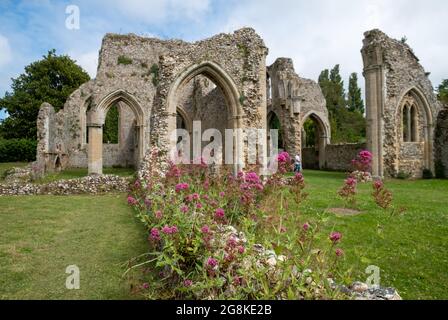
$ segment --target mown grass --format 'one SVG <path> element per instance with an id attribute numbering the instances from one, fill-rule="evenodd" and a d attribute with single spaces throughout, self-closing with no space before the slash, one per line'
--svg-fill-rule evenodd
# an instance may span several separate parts
<path id="1" fill-rule="evenodd" d="M 345 204 L 337 194 L 337 190 L 342 186 L 345 175 L 341 173 L 334 173 L 314 171 L 305 171 L 308 197 L 297 210 L 297 214 L 301 214 L 304 221 L 316 221 L 322 219 L 325 225 L 323 234 L 326 238 L 321 241 L 329 241 L 326 237 L 332 230 L 343 232 L 343 240 L 341 246 L 345 252 L 345 269 L 352 268 L 354 277 L 364 281 L 368 276 L 365 272 L 366 266 L 373 265 L 380 267 L 381 285 L 396 287 L 404 299 L 448 299 L 448 180 L 419 180 L 415 181 L 395 180 L 387 180 L 386 185 L 393 193 L 395 207 L 406 209 L 403 215 L 391 217 L 388 213 L 377 207 L 371 195 L 373 186 L 369 183 L 359 185 L 356 208 L 363 212 L 355 216 L 338 216 L 324 211 L 330 208 L 343 208 Z M 292 228 L 300 226 L 288 226 Z"/>
<path id="2" fill-rule="evenodd" d="M 47 196 L 12 197 L 0 197 L 0 299 L 133 299 L 138 297 L 131 295 L 128 282 L 122 278 L 126 261 L 145 252 L 146 248 L 146 241 L 142 225 L 134 219 L 133 214 L 126 202 L 126 194 L 100 196 L 69 196 L 65 197 Z M 68 265 L 77 265 L 80 269 L 80 290 L 67 290 L 65 284 L 67 275 L 65 272 Z"/>

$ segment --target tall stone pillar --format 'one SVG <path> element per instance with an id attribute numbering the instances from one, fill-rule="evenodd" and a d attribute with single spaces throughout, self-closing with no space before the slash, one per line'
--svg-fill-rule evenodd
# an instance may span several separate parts
<path id="1" fill-rule="evenodd" d="M 102 174 L 103 164 L 103 160 L 102 156 L 103 150 L 102 151 L 103 143 L 103 130 L 102 125 L 94 124 L 89 124 L 88 128 L 89 132 L 88 155 L 88 174 L 93 175 L 97 174 L 100 175 Z"/>
<path id="2" fill-rule="evenodd" d="M 385 100 L 384 94 L 385 94 L 384 86 L 385 79 L 382 52 L 381 47 L 370 46 L 366 46 L 366 41 L 361 52 L 362 52 L 364 64 L 365 89 L 366 99 L 367 143 L 367 149 L 373 154 L 372 167 L 372 176 L 383 177 L 384 173 L 383 162 L 383 112 Z"/>

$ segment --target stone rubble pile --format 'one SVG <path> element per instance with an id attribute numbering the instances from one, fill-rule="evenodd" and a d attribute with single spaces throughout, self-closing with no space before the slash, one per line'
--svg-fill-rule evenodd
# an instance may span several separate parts
<path id="1" fill-rule="evenodd" d="M 43 184 L 15 182 L 0 184 L 0 196 L 38 195 L 63 195 L 86 194 L 99 194 L 113 192 L 126 192 L 132 179 L 128 177 L 122 177 L 111 175 L 95 175 L 76 179 L 64 180 Z"/>

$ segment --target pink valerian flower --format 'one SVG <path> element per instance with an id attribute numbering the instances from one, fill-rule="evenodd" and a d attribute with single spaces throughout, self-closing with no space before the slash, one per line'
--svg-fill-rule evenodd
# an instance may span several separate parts
<path id="1" fill-rule="evenodd" d="M 236 247 L 238 243 L 236 238 L 234 236 L 230 236 L 227 242 L 227 246 L 231 248 L 235 248 Z"/>
<path id="2" fill-rule="evenodd" d="M 224 257 L 224 259 L 225 261 L 230 263 L 231 262 L 235 259 L 235 257 L 233 253 L 226 253 Z"/>
<path id="3" fill-rule="evenodd" d="M 211 233 L 210 232 L 210 228 L 206 225 L 205 225 L 201 228 L 201 232 L 205 234 Z"/>
<path id="4" fill-rule="evenodd" d="M 308 223 L 304 223 L 302 227 L 304 231 L 308 231 L 310 227 L 310 224 Z"/>
<path id="5" fill-rule="evenodd" d="M 187 206 L 183 205 L 180 209 L 181 212 L 183 213 L 187 213 L 189 209 Z"/>
<path id="6" fill-rule="evenodd" d="M 202 209 L 203 207 L 203 206 L 200 202 L 196 204 L 196 208 L 198 209 Z"/>
<path id="7" fill-rule="evenodd" d="M 219 195 L 221 198 L 225 197 L 225 192 L 220 192 Z"/>
<path id="8" fill-rule="evenodd" d="M 238 253 L 243 254 L 244 254 L 245 250 L 246 249 L 242 246 L 238 246 L 237 249 Z"/>
<path id="9" fill-rule="evenodd" d="M 209 189 L 210 185 L 209 181 L 207 178 L 206 180 L 203 184 L 204 189 L 207 191 Z"/>
<path id="10" fill-rule="evenodd" d="M 212 269 L 214 269 L 216 266 L 217 268 L 218 262 L 215 258 L 209 257 L 206 262 L 207 266 L 208 267 Z"/>
<path id="11" fill-rule="evenodd" d="M 334 244 L 340 241 L 342 237 L 342 234 L 338 232 L 332 232 L 329 237 L 329 238 Z"/>
<path id="12" fill-rule="evenodd" d="M 130 196 L 128 196 L 127 201 L 129 205 L 137 205 L 138 203 L 138 202 L 134 197 Z"/>
<path id="13" fill-rule="evenodd" d="M 150 233 L 150 237 L 152 240 L 159 241 L 160 239 L 160 233 L 158 229 L 154 227 L 154 228 L 151 229 Z"/>
<path id="14" fill-rule="evenodd" d="M 134 183 L 134 187 L 136 188 L 140 188 L 141 186 L 139 179 L 138 181 L 137 179 Z"/>
<path id="15" fill-rule="evenodd" d="M 177 226 L 171 226 L 173 227 L 165 226 L 162 228 L 162 232 L 165 234 L 170 235 L 174 234 L 178 232 L 178 230 Z"/>
<path id="16" fill-rule="evenodd" d="M 145 199 L 144 202 L 146 207 L 149 208 L 152 206 L 152 201 L 149 199 Z"/>
<path id="17" fill-rule="evenodd" d="M 281 152 L 277 157 L 277 161 L 280 163 L 288 163 L 290 161 L 290 157 L 288 153 L 286 152 Z"/>
<path id="18" fill-rule="evenodd" d="M 200 197 L 198 193 L 194 193 L 193 195 L 192 193 L 192 199 L 195 200 L 199 200 Z"/>
<path id="19" fill-rule="evenodd" d="M 215 213 L 215 217 L 218 219 L 223 219 L 225 217 L 225 213 L 224 209 L 220 208 L 216 209 Z"/>
<path id="20" fill-rule="evenodd" d="M 358 157 L 357 155 L 356 159 L 352 160 L 352 163 L 355 169 L 359 171 L 365 172 L 369 172 L 371 169 L 373 157 L 372 153 L 366 150 L 362 150 L 364 151 L 359 152 Z"/>
<path id="21" fill-rule="evenodd" d="M 204 195 L 201 197 L 205 200 L 209 200 L 209 196 L 205 194 L 206 195 Z"/>
<path id="22" fill-rule="evenodd" d="M 184 286 L 187 287 L 191 287 L 193 284 L 192 280 L 187 279 L 185 280 L 184 281 Z"/>
<path id="23" fill-rule="evenodd" d="M 383 188 L 384 185 L 382 181 L 380 180 L 376 180 L 373 185 L 374 189 L 378 190 Z"/>
<path id="24" fill-rule="evenodd" d="M 345 183 L 349 186 L 353 187 L 357 185 L 357 180 L 351 177 L 349 177 L 349 178 L 345 180 Z"/>
<path id="25" fill-rule="evenodd" d="M 339 248 L 335 250 L 335 253 L 337 257 L 340 257 L 344 255 L 344 251 L 341 249 Z"/>
<path id="26" fill-rule="evenodd" d="M 236 286 L 241 286 L 243 282 L 243 278 L 239 276 L 235 276 L 233 280 L 233 285 Z"/>
<path id="27" fill-rule="evenodd" d="M 186 190 L 190 189 L 189 188 L 189 185 L 186 183 L 180 183 L 175 186 L 175 190 L 176 192 L 180 192 Z"/>
<path id="28" fill-rule="evenodd" d="M 159 210 L 155 212 L 155 215 L 156 219 L 160 220 L 161 218 L 162 220 L 163 216 L 162 211 Z"/>
<path id="29" fill-rule="evenodd" d="M 150 287 L 148 283 L 143 283 L 142 286 L 143 289 L 149 289 L 149 287 Z"/>
<path id="30" fill-rule="evenodd" d="M 167 174 L 167 177 L 172 177 L 177 178 L 181 177 L 182 171 L 181 173 L 181 169 L 177 166 L 171 163 L 171 165 Z"/>
<path id="31" fill-rule="evenodd" d="M 193 196 L 191 193 L 189 196 L 188 194 L 185 198 L 185 201 L 188 202 L 192 202 L 193 200 Z"/>

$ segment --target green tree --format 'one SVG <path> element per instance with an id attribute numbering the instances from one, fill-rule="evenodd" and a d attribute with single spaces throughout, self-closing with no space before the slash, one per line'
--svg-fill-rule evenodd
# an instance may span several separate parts
<path id="1" fill-rule="evenodd" d="M 350 76 L 348 83 L 347 103 L 349 111 L 357 111 L 361 114 L 364 114 L 364 101 L 362 100 L 361 93 L 361 89 L 358 85 L 358 74 L 354 71 Z"/>
<path id="2" fill-rule="evenodd" d="M 0 99 L 0 109 L 6 110 L 9 115 L 0 125 L 0 135 L 7 139 L 18 138 L 23 138 L 36 139 L 36 122 L 39 109 L 43 102 L 47 102 L 53 105 L 57 111 L 62 108 L 69 95 L 81 85 L 90 79 L 89 75 L 67 55 L 56 55 L 56 51 L 53 49 L 41 60 L 32 63 L 25 67 L 24 73 L 12 80 L 12 92 L 7 92 L 4 97 Z"/>
<path id="3" fill-rule="evenodd" d="M 448 79 L 446 79 L 442 81 L 438 88 L 438 99 L 444 103 L 448 104 Z"/>
<path id="4" fill-rule="evenodd" d="M 116 144 L 118 143 L 118 135 L 119 129 L 118 131 L 119 121 L 119 114 L 117 105 L 113 105 L 108 111 L 107 115 L 106 116 L 105 122 L 103 130 L 103 143 L 107 143 Z"/>
<path id="5" fill-rule="evenodd" d="M 349 91 L 346 99 L 344 83 L 340 74 L 340 66 L 337 65 L 331 70 L 326 69 L 321 72 L 318 82 L 326 99 L 326 104 L 329 114 L 332 136 L 332 142 L 336 143 L 349 142 L 359 142 L 365 140 L 365 128 L 366 124 L 363 116 L 364 108 L 364 104 L 361 97 L 361 91 L 358 86 L 356 72 L 350 76 L 349 87 Z"/>

